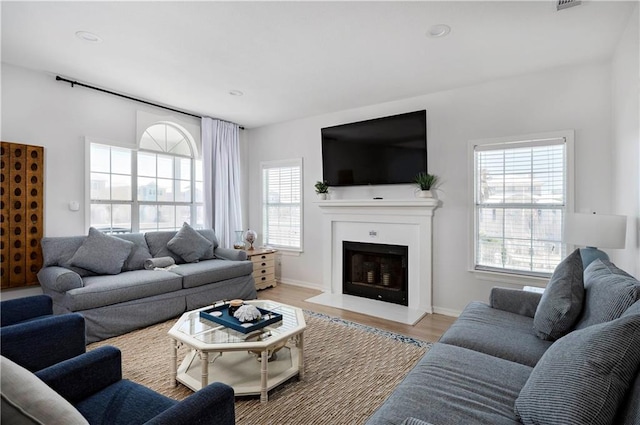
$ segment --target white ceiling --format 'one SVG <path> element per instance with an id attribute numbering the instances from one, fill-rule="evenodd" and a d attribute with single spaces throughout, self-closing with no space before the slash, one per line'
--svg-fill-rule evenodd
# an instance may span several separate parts
<path id="1" fill-rule="evenodd" d="M 552 0 L 497 2 L 473 1 L 423 2 L 169 2 L 2 2 L 2 61 L 50 73 L 193 112 L 229 120 L 250 127 L 421 95 L 476 83 L 567 65 L 610 59 L 635 2 L 583 1 L 582 5 L 558 12 Z M 425 36 L 431 24 L 447 23 L 453 29 L 447 37 L 436 39 Z M 79 30 L 96 33 L 104 42 L 92 45 L 74 36 Z M 230 89 L 243 91 L 242 98 L 229 95 Z"/>

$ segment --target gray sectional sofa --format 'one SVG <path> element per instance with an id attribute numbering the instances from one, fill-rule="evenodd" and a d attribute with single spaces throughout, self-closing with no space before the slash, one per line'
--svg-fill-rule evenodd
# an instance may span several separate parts
<path id="1" fill-rule="evenodd" d="M 456 321 L 425 355 L 368 421 L 367 425 L 433 425 L 488 424 L 496 425 L 531 424 L 597 424 L 640 425 L 640 282 L 609 262 L 597 260 L 584 269 L 580 260 L 580 274 L 575 263 L 568 272 L 566 259 L 554 273 L 544 294 L 495 287 L 491 292 L 489 303 L 471 302 Z"/>
<path id="2" fill-rule="evenodd" d="M 85 317 L 88 342 L 94 342 L 121 334 L 178 316 L 183 312 L 205 306 L 224 299 L 255 299 L 256 293 L 252 262 L 247 260 L 246 252 L 219 247 L 215 232 L 211 229 L 198 230 L 188 229 L 192 238 L 180 239 L 184 228 L 179 231 L 156 231 L 139 234 L 104 235 L 92 228 L 87 236 L 57 237 L 44 237 L 42 242 L 44 265 L 37 275 L 43 291 L 53 299 L 54 314 L 77 312 Z M 151 262 L 159 257 L 177 265 L 166 269 L 145 269 Z M 177 240 L 182 242 L 183 251 L 167 247 Z M 182 252 L 189 262 L 175 252 Z"/>

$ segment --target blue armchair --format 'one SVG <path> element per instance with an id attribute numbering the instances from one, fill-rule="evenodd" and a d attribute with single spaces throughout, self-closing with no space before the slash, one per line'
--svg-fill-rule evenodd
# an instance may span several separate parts
<path id="1" fill-rule="evenodd" d="M 8 300 L 0 302 L 0 327 L 11 325 L 18 323 L 27 321 L 42 317 L 53 315 L 52 306 L 52 299 L 46 295 L 36 295 L 27 297 Z"/>
<path id="2" fill-rule="evenodd" d="M 109 346 L 104 346 L 37 372 L 36 376 L 74 406 L 90 424 L 131 425 L 137 424 L 170 425 L 188 425 L 201 424 L 230 425 L 235 424 L 234 392 L 232 388 L 222 383 L 213 383 L 180 402 L 174 400 L 157 393 L 141 385 L 122 378 L 120 349 Z"/>
<path id="3" fill-rule="evenodd" d="M 34 372 L 86 352 L 85 324 L 84 319 L 79 313 L 52 316 L 52 299 L 44 294 L 23 298 L 8 300 L 0 302 L 0 354 L 30 371 Z"/>
<path id="4" fill-rule="evenodd" d="M 38 412 L 49 422 L 54 423 L 53 410 L 46 407 L 70 403 L 66 414 L 77 415 L 82 422 L 62 420 L 62 423 L 84 423 L 83 417 L 91 424 L 129 425 L 142 424 L 166 425 L 201 424 L 231 425 L 235 423 L 234 390 L 223 383 L 214 383 L 193 394 L 181 402 L 171 399 L 141 385 L 122 378 L 121 351 L 115 347 L 107 346 L 86 352 L 84 318 L 78 314 L 51 315 L 51 300 L 45 295 L 1 302 L 0 352 L 12 363 L 3 363 L 2 384 L 0 388 L 2 392 L 2 422 L 17 423 L 14 415 L 20 416 L 27 406 L 45 406 Z M 46 397 L 38 384 L 49 391 L 55 391 Z M 8 390 L 18 390 L 18 394 L 7 395 Z M 9 373 L 10 369 L 17 370 L 17 374 Z"/>

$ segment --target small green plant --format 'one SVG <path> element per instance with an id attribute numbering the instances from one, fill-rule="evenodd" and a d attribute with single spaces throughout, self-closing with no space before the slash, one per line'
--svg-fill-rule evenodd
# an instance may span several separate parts
<path id="1" fill-rule="evenodd" d="M 439 180 L 439 177 L 435 175 L 423 172 L 419 172 L 415 177 L 414 182 L 421 190 L 430 190 L 433 188 L 435 188 Z"/>
<path id="2" fill-rule="evenodd" d="M 328 193 L 329 187 L 326 181 L 317 181 L 314 186 L 315 186 L 316 193 L 320 194 L 324 193 Z"/>

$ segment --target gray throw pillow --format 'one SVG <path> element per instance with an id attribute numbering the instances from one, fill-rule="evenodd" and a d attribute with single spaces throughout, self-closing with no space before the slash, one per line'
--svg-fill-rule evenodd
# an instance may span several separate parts
<path id="1" fill-rule="evenodd" d="M 1 423 L 17 425 L 35 425 L 54 424 L 77 425 L 88 425 L 87 420 L 66 400 L 33 374 L 5 357 L 0 357 L 0 366 L 2 371 L 0 388 L 1 392 Z"/>
<path id="2" fill-rule="evenodd" d="M 575 329 L 583 329 L 589 326 L 605 322 L 619 318 L 633 304 L 640 299 L 640 282 L 630 275 L 617 267 L 609 261 L 597 259 L 588 265 L 584 272 L 585 300 L 581 316 L 576 324 Z"/>
<path id="3" fill-rule="evenodd" d="M 523 424 L 569 425 L 574 424 L 611 424 L 640 365 L 640 315 L 630 315 L 613 321 L 572 332 L 555 342 L 544 354 L 533 370 L 515 402 L 515 412 Z"/>
<path id="4" fill-rule="evenodd" d="M 185 222 L 182 227 L 172 239 L 167 244 L 167 248 L 174 253 L 180 256 L 185 261 L 189 263 L 196 262 L 206 257 L 209 252 L 213 250 L 213 243 L 209 240 L 200 234 L 187 223 Z"/>
<path id="5" fill-rule="evenodd" d="M 69 262 L 71 266 L 83 268 L 98 274 L 107 274 L 112 275 L 120 273 L 124 263 L 130 254 L 134 244 L 131 242 L 104 234 L 91 226 L 88 236 L 83 243 L 78 249 Z"/>
<path id="6" fill-rule="evenodd" d="M 576 249 L 573 253 L 566 257 L 556 268 L 543 294 L 535 312 L 533 325 L 536 335 L 543 340 L 555 340 L 563 336 L 570 331 L 581 313 L 584 297 L 583 268 L 580 250 Z"/>
<path id="7" fill-rule="evenodd" d="M 127 271 L 140 270 L 144 269 L 144 262 L 148 259 L 152 257 L 146 244 L 145 235 L 138 233 L 131 233 L 129 234 L 120 234 L 116 236 L 117 238 L 132 242 L 134 244 L 130 254 L 125 262 L 121 271 Z"/>

